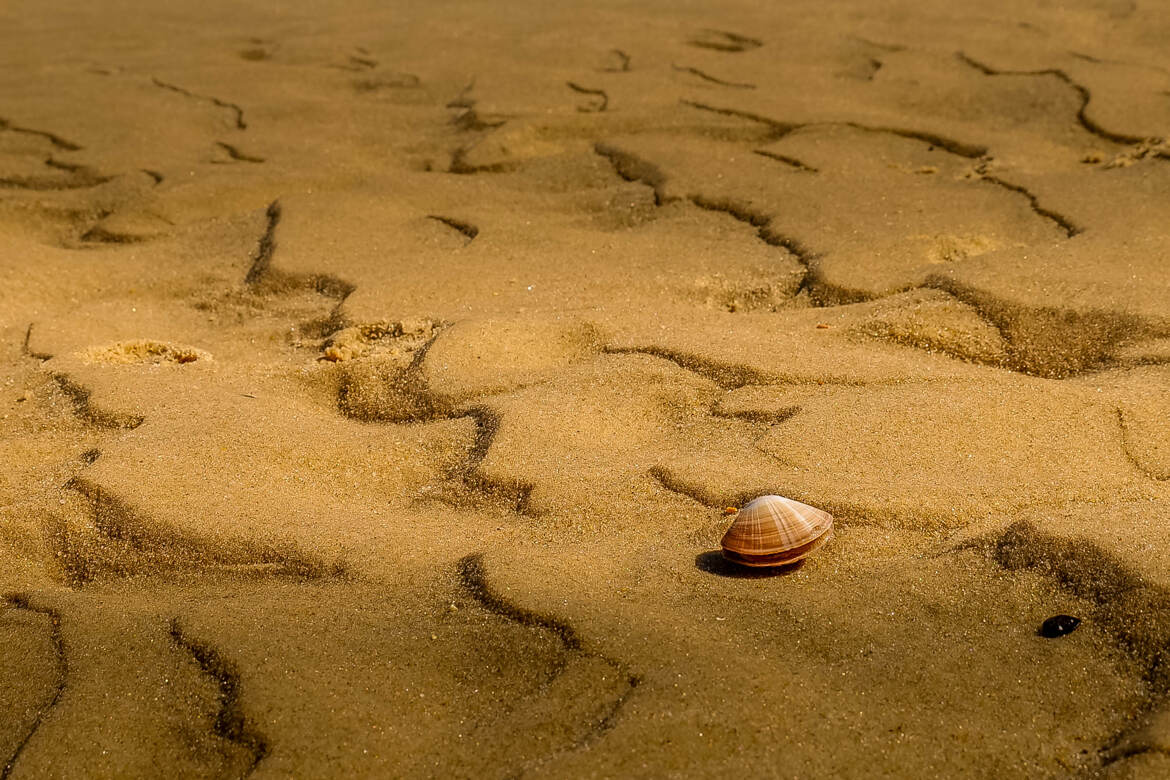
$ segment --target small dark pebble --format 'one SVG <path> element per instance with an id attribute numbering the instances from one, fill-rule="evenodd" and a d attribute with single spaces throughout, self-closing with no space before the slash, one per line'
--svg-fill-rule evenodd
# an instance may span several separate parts
<path id="1" fill-rule="evenodd" d="M 1048 638 L 1057 638 L 1068 634 L 1075 630 L 1080 624 L 1081 620 L 1076 617 L 1062 614 L 1051 617 L 1043 622 L 1039 630 L 1039 635 Z"/>

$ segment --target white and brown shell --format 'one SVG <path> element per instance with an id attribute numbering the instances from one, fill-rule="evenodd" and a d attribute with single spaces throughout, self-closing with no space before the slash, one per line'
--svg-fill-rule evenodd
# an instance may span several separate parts
<path id="1" fill-rule="evenodd" d="M 827 543 L 832 537 L 833 516 L 828 513 L 794 500 L 775 495 L 764 495 L 752 500 L 738 512 L 734 521 L 721 540 L 724 557 L 730 561 L 747 566 L 762 567 L 782 566 L 801 560 Z"/>

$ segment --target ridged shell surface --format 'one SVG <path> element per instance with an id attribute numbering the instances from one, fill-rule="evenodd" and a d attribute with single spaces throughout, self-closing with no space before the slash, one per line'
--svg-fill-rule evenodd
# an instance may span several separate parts
<path id="1" fill-rule="evenodd" d="M 825 544 L 832 536 L 833 517 L 828 513 L 797 501 L 776 495 L 765 495 L 752 500 L 738 512 L 735 520 L 721 540 L 724 556 L 730 560 L 749 566 L 780 566 L 800 560 Z"/>

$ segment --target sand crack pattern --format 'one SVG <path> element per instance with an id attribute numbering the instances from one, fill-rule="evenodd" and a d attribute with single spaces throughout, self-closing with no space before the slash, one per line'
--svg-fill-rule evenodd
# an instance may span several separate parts
<path id="1" fill-rule="evenodd" d="M 929 2 L 910 17 L 871 5 L 586 7 L 411 9 L 357 0 L 336 14 L 208 2 L 176 4 L 164 22 L 135 0 L 124 9 L 54 17 L 34 8 L 19 30 L 4 28 L 0 180 L 0 594 L 0 716 L 2 777 L 141 776 L 164 766 L 175 776 L 730 776 L 772 767 L 782 775 L 1165 776 L 1170 770 L 1163 645 L 1170 555 L 1170 255 L 1169 62 L 1156 44 L 1170 29 L 1163 10 L 1085 2 L 1059 11 L 991 3 L 976 21 Z M 840 537 L 788 577 L 744 578 L 711 563 L 728 507 L 775 492 L 833 511 Z M 1080 629 L 1056 642 L 1035 636 L 1038 623 L 1061 611 L 1084 618 Z"/>
<path id="2" fill-rule="evenodd" d="M 68 665 L 60 629 L 61 617 L 58 612 L 50 608 L 33 605 L 27 597 L 22 595 L 8 595 L 6 600 L 9 607 L 43 616 L 49 624 L 48 637 L 55 668 L 53 678 L 49 684 L 47 694 L 40 703 L 36 704 L 33 717 L 25 726 L 26 730 L 16 743 L 0 771 L 0 777 L 6 780 L 11 776 L 23 752 L 45 718 L 57 703 L 65 688 L 68 676 Z M 11 691 L 16 691 L 29 685 L 27 680 L 23 686 L 12 685 Z M 22 725 L 14 721 L 12 725 L 18 730 Z"/>
<path id="3" fill-rule="evenodd" d="M 170 627 L 170 637 L 175 644 L 193 656 L 203 673 L 214 679 L 219 692 L 219 708 L 215 715 L 214 730 L 216 735 L 237 745 L 246 752 L 242 770 L 236 776 L 245 777 L 253 772 L 269 751 L 267 741 L 246 719 L 240 705 L 240 681 L 239 674 L 234 665 L 225 659 L 213 648 L 193 640 L 184 633 L 178 620 L 173 620 Z"/>
<path id="4" fill-rule="evenodd" d="M 481 553 L 473 553 L 461 559 L 458 564 L 460 583 L 469 596 L 489 611 L 524 626 L 530 626 L 549 631 L 556 635 L 570 653 L 580 655 L 587 663 L 595 661 L 608 671 L 608 677 L 615 678 L 619 686 L 624 681 L 625 689 L 610 695 L 610 702 L 603 701 L 590 720 L 589 730 L 575 739 L 565 750 L 580 750 L 595 742 L 614 726 L 615 720 L 627 699 L 641 683 L 641 677 L 630 672 L 623 664 L 598 653 L 586 650 L 584 643 L 573 627 L 558 619 L 522 608 L 501 597 L 488 582 Z M 549 685 L 555 685 L 562 675 L 569 671 L 567 665 L 557 669 L 557 676 Z M 538 763 L 548 762 L 553 756 L 544 756 Z M 533 769 L 535 764 L 528 763 L 522 771 Z"/>

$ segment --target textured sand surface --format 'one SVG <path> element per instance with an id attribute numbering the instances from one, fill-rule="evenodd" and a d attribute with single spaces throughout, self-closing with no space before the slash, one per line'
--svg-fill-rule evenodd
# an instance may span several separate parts
<path id="1" fill-rule="evenodd" d="M 0 779 L 72 777 L 765 777 L 1170 777 L 1170 767 L 1170 190 L 1170 10 L 1138 0 L 1013 3 L 486 3 L 36 2 L 0 6 Z M 729 506 L 775 492 L 833 512 L 837 538 L 801 566 L 779 575 L 734 570 L 717 553 Z M 1083 619 L 1074 634 L 1046 640 L 1036 628 L 1059 612 Z"/>

